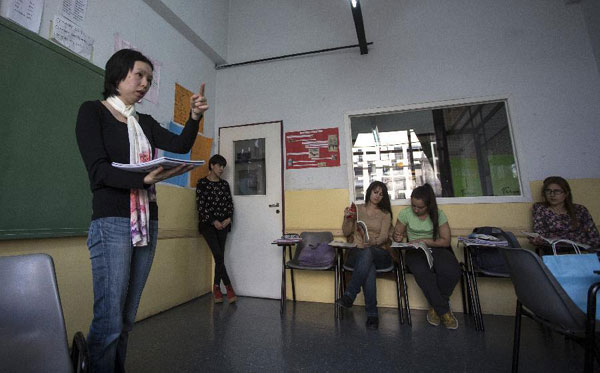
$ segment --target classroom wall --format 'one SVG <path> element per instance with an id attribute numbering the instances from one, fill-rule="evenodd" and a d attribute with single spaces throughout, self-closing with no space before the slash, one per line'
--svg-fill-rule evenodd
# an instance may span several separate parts
<path id="1" fill-rule="evenodd" d="M 178 82 L 189 89 L 198 90 L 201 81 L 206 82 L 206 94 L 212 107 L 207 113 L 205 120 L 205 136 L 212 137 L 214 133 L 214 110 L 216 73 L 214 69 L 214 63 L 159 16 L 142 0 L 119 1 L 115 0 L 88 1 L 87 14 L 82 26 L 85 32 L 95 40 L 92 63 L 102 68 L 114 51 L 114 32 L 131 43 L 147 55 L 161 63 L 160 89 L 159 103 L 156 105 L 145 101 L 137 107 L 140 112 L 151 114 L 163 124 L 171 120 L 173 115 L 174 83 Z M 197 219 L 195 211 L 195 190 L 159 184 L 157 188 L 159 208 L 159 238 L 153 267 L 141 300 L 138 316 L 138 320 L 163 311 L 211 291 L 212 277 L 212 257 L 204 240 L 197 232 Z M 67 330 L 69 337 L 79 330 L 86 334 L 92 317 L 93 296 L 90 262 L 85 237 L 27 240 L 0 241 L 0 255 L 17 255 L 42 252 L 51 255 L 54 259 Z M 61 0 L 46 0 L 39 35 L 48 39 L 51 18 L 60 13 Z M 215 4 L 209 13 L 198 12 L 194 17 L 199 24 L 214 24 L 211 18 L 227 19 L 227 7 Z M 223 49 L 223 30 L 210 37 Z M 98 87 L 98 97 L 81 97 L 82 101 L 101 97 L 102 87 Z M 76 118 L 65 118 L 74 127 Z"/>
<path id="2" fill-rule="evenodd" d="M 598 70 L 600 73 L 600 24 L 598 21 L 600 18 L 600 1 L 594 0 L 582 0 L 582 8 L 587 29 L 590 37 L 590 41 L 593 49 L 597 65 Z"/>
<path id="3" fill-rule="evenodd" d="M 361 2 L 367 40 L 374 42 L 365 56 L 355 49 L 219 70 L 216 77 L 218 85 L 216 127 L 276 120 L 282 120 L 285 132 L 316 128 L 339 127 L 341 167 L 285 171 L 286 231 L 329 230 L 340 236 L 341 214 L 349 199 L 347 127 L 343 124 L 348 114 L 380 108 L 400 108 L 415 104 L 491 96 L 507 98 L 513 138 L 523 189 L 523 201 L 514 203 L 442 204 L 451 222 L 454 248 L 457 236 L 469 233 L 475 226 L 494 225 L 516 232 L 531 229 L 530 204 L 539 198 L 540 182 L 548 175 L 559 174 L 572 180 L 576 198 L 592 210 L 597 223 L 600 219 L 599 191 L 595 186 L 600 177 L 600 154 L 594 150 L 600 138 L 600 105 L 600 78 L 588 28 L 583 21 L 590 11 L 581 4 L 567 4 L 561 0 L 460 0 L 454 1 L 381 0 Z M 280 2 L 231 0 L 227 58 L 231 63 L 358 43 L 350 9 L 347 1 L 289 0 Z M 479 282 L 483 313 L 514 314 L 514 291 L 509 280 L 483 279 Z M 300 300 L 331 302 L 333 298 L 333 274 L 296 271 L 296 289 Z M 378 279 L 379 305 L 395 307 L 395 285 L 391 278 Z M 427 309 L 426 301 L 409 275 L 411 307 Z M 453 309 L 461 310 L 461 296 L 458 287 L 452 298 Z M 523 245 L 529 246 L 524 237 L 518 236 Z M 394 214 L 403 207 L 394 206 Z M 288 297 L 292 286 L 288 280 Z M 456 255 L 462 260 L 462 249 Z"/>
<path id="4" fill-rule="evenodd" d="M 532 231 L 531 203 L 501 203 L 499 204 L 480 204 L 475 208 L 471 205 L 459 204 L 441 205 L 449 220 L 452 234 L 452 247 L 459 261 L 463 261 L 463 249 L 457 245 L 457 237 L 469 234 L 475 226 L 498 226 L 515 234 L 522 247 L 533 249 L 521 231 Z M 322 189 L 320 190 L 295 190 L 286 192 L 286 231 L 298 233 L 305 231 L 331 231 L 338 240 L 343 240 L 341 230 L 343 211 L 349 198 L 348 189 Z M 482 312 L 487 314 L 514 315 L 516 297 L 510 279 L 479 278 L 478 283 Z M 296 294 L 297 300 L 330 303 L 334 300 L 334 276 L 332 272 L 303 271 L 294 271 Z M 583 204 L 589 209 L 596 223 L 600 222 L 600 201 L 595 196 L 600 179 L 569 179 L 575 203 Z M 379 277 L 377 281 L 378 305 L 384 307 L 397 307 L 397 300 L 395 282 L 392 275 Z M 428 309 L 428 304 L 412 275 L 407 275 L 410 306 L 416 309 Z M 451 305 L 454 310 L 462 312 L 462 294 L 458 284 L 451 298 Z M 541 201 L 542 180 L 531 182 L 531 189 L 535 194 L 531 196 L 534 201 Z M 287 277 L 287 297 L 292 300 L 291 276 L 288 270 Z M 404 206 L 394 206 L 393 211 L 395 218 Z M 356 304 L 364 304 L 364 298 L 360 294 Z"/>
<path id="5" fill-rule="evenodd" d="M 285 175 L 286 190 L 348 188 L 346 131 L 344 121 L 346 113 L 373 109 L 458 99 L 497 96 L 507 97 L 515 146 L 523 184 L 526 189 L 530 181 L 539 180 L 550 174 L 560 174 L 569 178 L 600 177 L 600 154 L 594 150 L 600 139 L 600 105 L 600 78 L 580 4 L 566 4 L 561 0 L 459 0 L 450 2 L 441 0 L 379 0 L 362 2 L 367 41 L 375 42 L 363 56 L 355 49 L 219 70 L 216 77 L 218 86 L 216 126 L 283 120 L 285 131 L 315 128 L 340 127 L 342 166 L 335 168 L 308 169 L 288 171 Z M 230 0 L 228 63 L 356 43 L 356 33 L 347 1 L 290 0 L 277 2 Z"/>
<path id="6" fill-rule="evenodd" d="M 138 106 L 138 111 L 149 114 L 163 124 L 173 119 L 174 83 L 178 83 L 191 90 L 198 90 L 201 82 L 206 82 L 206 95 L 210 103 L 214 104 L 216 75 L 213 62 L 185 38 L 142 0 L 121 1 L 117 0 L 88 1 L 86 16 L 82 25 L 83 31 L 94 39 L 94 50 L 92 63 L 104 69 L 106 62 L 114 52 L 114 41 L 115 33 L 153 59 L 161 62 L 160 91 L 158 105 L 143 100 Z M 48 39 L 51 19 L 60 12 L 63 0 L 46 0 L 39 35 Z M 206 135 L 212 138 L 213 134 L 215 109 L 207 111 L 205 122 Z M 197 20 L 199 24 L 210 22 L 212 13 L 227 11 L 214 6 L 211 13 L 198 13 Z M 218 47 L 217 40 L 223 36 L 213 36 Z M 99 87 L 99 97 L 103 87 Z"/>
<path id="7" fill-rule="evenodd" d="M 159 183 L 157 187 L 157 196 L 159 203 L 159 237 L 154 262 L 138 310 L 137 321 L 186 302 L 210 291 L 212 284 L 212 257 L 204 240 L 197 233 L 197 219 L 194 209 L 189 207 L 195 205 L 195 191 Z M 45 253 L 53 257 L 62 305 L 69 338 L 78 330 L 87 333 L 93 314 L 93 291 L 90 259 L 85 237 L 0 241 L 0 256 L 22 255 L 36 253 Z"/>
<path id="8" fill-rule="evenodd" d="M 229 0 L 166 0 L 162 1 L 158 0 L 143 0 L 147 3 L 162 3 L 178 17 L 210 47 L 219 58 L 225 60 L 227 56 L 227 37 Z"/>

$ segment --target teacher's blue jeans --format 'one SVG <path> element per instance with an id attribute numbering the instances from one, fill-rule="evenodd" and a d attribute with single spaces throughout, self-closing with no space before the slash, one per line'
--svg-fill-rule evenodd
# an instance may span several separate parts
<path id="1" fill-rule="evenodd" d="M 92 268 L 94 299 L 94 315 L 87 339 L 90 356 L 90 365 L 94 373 L 115 372 L 124 372 L 128 335 L 134 325 L 138 305 L 153 261 L 156 244 L 158 221 L 150 221 L 150 240 L 147 246 L 133 247 L 131 243 L 129 218 L 109 217 L 93 220 L 90 226 L 88 237 L 88 243 Z"/>
<path id="2" fill-rule="evenodd" d="M 376 269 L 386 268 L 390 266 L 392 262 L 391 255 L 384 249 L 374 246 L 362 249 L 360 248 L 353 248 L 350 252 L 344 264 L 354 269 L 351 279 L 344 293 L 354 301 L 362 286 L 364 294 L 366 315 L 372 317 L 378 317 L 376 283 Z"/>

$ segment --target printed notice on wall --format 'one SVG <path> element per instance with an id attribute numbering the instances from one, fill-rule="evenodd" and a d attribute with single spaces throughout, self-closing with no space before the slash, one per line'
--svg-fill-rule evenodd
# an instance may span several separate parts
<path id="1" fill-rule="evenodd" d="M 87 0 L 63 0 L 62 5 L 62 15 L 70 20 L 75 23 L 81 26 L 84 19 L 85 19 L 85 15 L 87 7 Z"/>
<path id="2" fill-rule="evenodd" d="M 40 29 L 41 21 L 44 5 L 44 0 L 0 0 L 0 15 L 15 22 L 31 31 L 38 33 Z"/>
<path id="3" fill-rule="evenodd" d="M 66 47 L 72 51 L 89 60 L 91 60 L 92 56 L 94 40 L 86 34 L 85 34 L 81 28 L 74 23 L 63 17 L 58 15 L 56 15 L 53 20 L 50 32 L 50 38 L 60 44 Z"/>
<path id="4" fill-rule="evenodd" d="M 115 32 L 114 37 L 114 53 L 122 49 L 131 49 L 136 50 L 140 52 L 146 56 L 152 63 L 153 67 L 153 78 L 151 86 L 149 90 L 143 99 L 155 104 L 158 105 L 159 101 L 160 78 L 161 74 L 161 69 L 162 63 L 156 60 L 147 54 L 137 48 L 128 41 L 121 38 L 119 34 Z"/>
<path id="5" fill-rule="evenodd" d="M 286 153 L 286 169 L 295 169 L 317 167 L 334 167 L 340 165 L 339 154 L 339 133 L 338 128 L 320 129 L 289 132 L 285 133 Z"/>

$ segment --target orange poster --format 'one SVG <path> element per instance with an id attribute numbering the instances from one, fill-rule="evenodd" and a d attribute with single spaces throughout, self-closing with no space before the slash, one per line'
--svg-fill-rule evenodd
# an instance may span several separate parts
<path id="1" fill-rule="evenodd" d="M 190 180 L 190 185 L 188 186 L 195 188 L 198 179 L 202 178 L 208 175 L 208 163 L 210 156 L 213 139 L 199 135 L 198 135 L 193 147 L 191 151 L 190 160 L 205 160 L 205 165 L 197 168 L 191 171 Z"/>
<path id="2" fill-rule="evenodd" d="M 173 118 L 174 122 L 183 125 L 187 122 L 190 114 L 190 98 L 194 93 L 191 91 L 176 83 L 175 84 L 174 114 Z M 199 132 L 203 132 L 204 120 L 204 116 L 200 122 L 199 128 Z"/>

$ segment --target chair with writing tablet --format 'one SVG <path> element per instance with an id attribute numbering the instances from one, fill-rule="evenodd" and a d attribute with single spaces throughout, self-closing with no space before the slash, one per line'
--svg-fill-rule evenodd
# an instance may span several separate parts
<path id="1" fill-rule="evenodd" d="M 521 325 L 521 316 L 526 316 L 554 331 L 569 337 L 585 346 L 584 372 L 592 372 L 594 367 L 594 360 L 598 360 L 598 350 L 595 345 L 595 340 L 598 333 L 596 326 L 596 295 L 600 286 L 600 282 L 594 284 L 589 288 L 587 314 L 576 305 L 543 262 L 540 257 L 530 250 L 512 248 L 500 249 L 506 259 L 517 298 L 514 332 L 512 367 L 513 372 L 518 372 Z M 535 366 L 535 362 L 531 362 L 530 366 Z"/>
<path id="2" fill-rule="evenodd" d="M 76 333 L 73 341 L 71 355 L 69 353 L 66 331 L 52 258 L 45 254 L 34 254 L 30 255 L 0 257 L 0 283 L 2 287 L 0 294 L 0 370 L 14 372 L 88 372 L 87 344 L 81 332 Z"/>
<path id="3" fill-rule="evenodd" d="M 461 286 L 464 312 L 472 315 L 475 323 L 475 329 L 479 331 L 484 331 L 484 324 L 479 295 L 477 277 L 500 278 L 510 278 L 510 273 L 501 253 L 498 246 L 479 245 L 462 242 L 464 255 L 464 262 L 460 263 L 462 275 L 461 282 Z M 504 240 L 509 247 L 516 248 L 520 248 L 520 245 L 513 233 L 501 229 L 496 227 L 478 227 L 473 230 L 473 233 L 485 234 L 495 237 L 500 240 Z"/>
<path id="4" fill-rule="evenodd" d="M 338 293 L 338 269 L 335 256 L 331 262 L 331 263 L 318 267 L 314 266 L 309 266 L 301 264 L 298 259 L 303 249 L 304 250 L 322 243 L 330 243 L 333 239 L 333 234 L 330 232 L 303 232 L 299 235 L 302 241 L 296 245 L 296 249 L 292 259 L 286 262 L 284 270 L 289 268 L 292 285 L 292 290 L 293 302 L 296 303 L 296 297 L 294 275 L 294 270 L 332 271 L 335 271 L 334 280 L 334 316 L 338 318 L 338 309 L 335 305 L 336 294 Z M 282 287 L 286 286 L 285 281 L 282 282 Z M 291 248 L 289 254 L 291 258 Z"/>
<path id="5" fill-rule="evenodd" d="M 399 310 L 401 324 L 404 324 L 404 313 L 407 311 L 403 309 L 401 300 L 404 299 L 401 294 L 400 277 L 400 272 L 398 263 L 392 258 L 390 266 L 386 267 L 387 268 L 376 269 L 377 274 L 393 273 L 395 282 L 396 284 L 397 302 L 398 312 Z M 343 294 L 345 290 L 345 271 L 351 272 L 355 269 L 346 263 L 343 263 L 341 270 L 341 294 Z M 408 310 L 407 317 L 409 326 L 411 325 L 410 310 Z M 406 283 L 404 280 L 404 294 L 406 294 Z M 401 261 L 400 268 L 404 268 Z M 402 261 L 401 255 L 399 255 L 399 260 Z M 406 303 L 406 307 L 408 307 L 408 303 Z"/>

